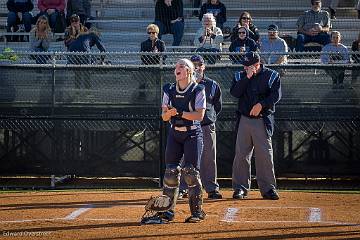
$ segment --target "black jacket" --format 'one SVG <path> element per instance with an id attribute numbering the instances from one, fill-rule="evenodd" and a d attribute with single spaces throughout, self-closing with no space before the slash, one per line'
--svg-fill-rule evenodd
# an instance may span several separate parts
<path id="1" fill-rule="evenodd" d="M 154 46 L 151 41 L 150 38 L 141 43 L 141 52 L 156 52 L 156 47 L 158 52 L 164 52 L 165 50 L 165 45 L 164 41 L 160 40 L 161 39 L 156 39 Z M 160 62 L 160 56 L 156 55 L 142 55 L 141 58 L 142 62 L 146 65 L 155 64 L 159 64 Z"/>
<path id="2" fill-rule="evenodd" d="M 222 24 L 226 22 L 227 21 L 226 14 L 226 8 L 224 4 L 220 2 L 218 3 L 220 4 L 215 5 L 207 3 L 204 3 L 200 9 L 199 20 L 202 21 L 203 15 L 207 13 L 213 13 L 217 12 L 217 14 L 216 16 L 214 15 L 216 19 L 216 23 L 219 24 L 219 23 Z"/>
<path id="3" fill-rule="evenodd" d="M 172 4 L 169 8 L 164 2 L 164 0 L 159 0 L 156 2 L 155 9 L 155 21 L 159 21 L 166 25 L 166 27 L 170 27 L 170 21 L 179 18 L 183 18 L 183 4 L 182 0 L 172 0 Z"/>
<path id="4" fill-rule="evenodd" d="M 260 113 L 264 121 L 268 135 L 272 136 L 274 128 L 274 119 L 273 115 L 275 111 L 275 105 L 281 98 L 282 93 L 281 90 L 280 74 L 277 72 L 261 65 L 261 69 L 259 73 L 251 77 L 251 79 L 248 79 L 245 71 L 236 72 L 230 90 L 231 95 L 238 98 L 238 112 L 239 116 L 243 115 L 248 117 L 253 118 L 250 114 L 251 109 L 255 104 L 259 103 L 262 105 L 262 109 Z"/>
<path id="5" fill-rule="evenodd" d="M 8 0 L 7 3 L 7 7 L 10 12 L 20 12 L 24 13 L 25 12 L 29 12 L 33 10 L 34 6 L 31 0 L 28 0 L 24 3 L 15 3 L 15 0 Z"/>

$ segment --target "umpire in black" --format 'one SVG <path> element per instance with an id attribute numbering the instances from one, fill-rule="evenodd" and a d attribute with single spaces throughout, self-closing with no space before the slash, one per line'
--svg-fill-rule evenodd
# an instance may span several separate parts
<path id="1" fill-rule="evenodd" d="M 250 189 L 251 181 L 251 160 L 254 151 L 255 153 L 256 179 L 263 198 L 265 199 L 278 200 L 279 196 L 276 190 L 276 184 L 273 160 L 273 153 L 271 137 L 273 133 L 275 105 L 281 98 L 281 85 L 279 73 L 260 64 L 260 57 L 258 53 L 254 52 L 247 52 L 244 57 L 242 63 L 244 66 L 244 71 L 236 72 L 230 91 L 231 95 L 238 98 L 238 114 L 239 120 L 233 166 L 232 181 L 234 191 L 233 198 L 238 199 L 246 198 Z"/>

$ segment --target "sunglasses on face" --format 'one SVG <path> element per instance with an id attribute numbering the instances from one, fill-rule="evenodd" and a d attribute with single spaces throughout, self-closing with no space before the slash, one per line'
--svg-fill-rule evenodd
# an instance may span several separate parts
<path id="1" fill-rule="evenodd" d="M 246 34 L 246 32 L 240 31 L 242 32 L 238 32 L 238 34 Z"/>
<path id="2" fill-rule="evenodd" d="M 148 32 L 148 34 L 156 34 L 156 32 Z"/>
<path id="3" fill-rule="evenodd" d="M 250 18 L 248 17 L 243 17 L 240 19 L 245 20 L 250 20 Z"/>
<path id="4" fill-rule="evenodd" d="M 268 31 L 269 34 L 276 34 L 278 32 L 276 31 Z"/>

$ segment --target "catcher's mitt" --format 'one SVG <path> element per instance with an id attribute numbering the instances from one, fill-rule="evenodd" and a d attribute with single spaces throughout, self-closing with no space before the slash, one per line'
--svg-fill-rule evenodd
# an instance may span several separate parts
<path id="1" fill-rule="evenodd" d="M 166 212 L 170 210 L 172 206 L 172 202 L 170 198 L 165 195 L 161 195 L 156 197 L 151 197 L 150 199 L 145 206 L 145 212 L 142 217 L 140 222 L 142 223 L 140 224 L 159 224 L 166 223 L 170 220 L 163 216 Z"/>
<path id="2" fill-rule="evenodd" d="M 148 211 L 163 212 L 167 211 L 171 208 L 172 202 L 170 198 L 168 196 L 164 195 L 162 195 L 155 197 L 151 197 L 147 204 L 145 206 L 145 210 Z"/>

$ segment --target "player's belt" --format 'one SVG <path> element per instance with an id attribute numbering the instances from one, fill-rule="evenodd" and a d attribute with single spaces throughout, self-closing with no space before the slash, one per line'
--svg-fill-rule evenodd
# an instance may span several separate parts
<path id="1" fill-rule="evenodd" d="M 173 126 L 173 129 L 177 131 L 185 132 L 187 131 L 194 130 L 198 127 L 195 125 L 191 125 L 193 126 L 185 126 L 181 127 Z"/>

